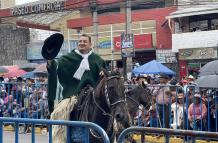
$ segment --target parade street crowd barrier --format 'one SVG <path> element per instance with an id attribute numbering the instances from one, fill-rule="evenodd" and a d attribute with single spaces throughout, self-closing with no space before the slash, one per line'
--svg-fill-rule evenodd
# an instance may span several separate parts
<path id="1" fill-rule="evenodd" d="M 32 130 L 31 135 L 32 139 L 31 143 L 35 143 L 35 126 L 38 125 L 44 125 L 48 126 L 49 136 L 49 143 L 53 143 L 52 138 L 52 126 L 55 125 L 59 125 L 66 126 L 67 128 L 67 143 L 71 143 L 71 140 L 70 127 L 77 128 L 77 130 L 74 134 L 74 130 L 72 130 L 73 133 L 75 138 L 73 139 L 76 140 L 82 143 L 89 143 L 89 129 L 90 129 L 97 132 L 100 136 L 103 139 L 104 143 L 108 143 L 110 142 L 108 137 L 106 133 L 101 127 L 96 124 L 88 122 L 80 121 L 71 121 L 55 120 L 51 120 L 35 119 L 15 118 L 8 118 L 2 117 L 4 118 L 0 118 L 0 143 L 3 143 L 3 137 L 4 139 L 3 132 L 4 132 L 3 127 L 4 124 L 13 124 L 15 129 L 15 143 L 19 143 L 19 126 L 22 125 L 27 124 L 31 124 Z M 79 129 L 79 133 L 78 131 Z"/>
<path id="2" fill-rule="evenodd" d="M 193 131 L 183 130 L 165 129 L 161 128 L 143 127 L 132 127 L 125 129 L 120 135 L 118 139 L 118 143 L 123 143 L 125 142 L 125 138 L 132 133 L 133 134 L 141 134 L 141 142 L 144 143 L 146 138 L 145 139 L 145 134 L 157 134 L 166 136 L 164 142 L 166 143 L 173 142 L 174 138 L 171 138 L 170 140 L 170 136 L 178 136 L 184 138 L 184 139 L 190 137 L 192 138 L 192 143 L 195 143 L 196 141 L 196 139 L 200 139 L 202 143 L 202 140 L 206 140 L 207 142 L 211 140 L 213 140 L 218 141 L 218 133 L 213 132 Z"/>

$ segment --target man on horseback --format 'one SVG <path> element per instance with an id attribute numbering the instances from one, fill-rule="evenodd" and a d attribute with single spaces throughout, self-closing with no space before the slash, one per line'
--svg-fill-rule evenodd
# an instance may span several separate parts
<path id="1" fill-rule="evenodd" d="M 82 34 L 78 41 L 78 48 L 73 50 L 68 54 L 63 56 L 58 59 L 53 59 L 44 53 L 43 52 L 49 53 L 50 49 L 45 47 L 46 43 L 50 42 L 51 43 L 58 39 L 51 40 L 52 36 L 45 41 L 42 51 L 42 55 L 47 59 L 48 81 L 48 96 L 49 108 L 51 115 L 51 119 L 60 120 L 69 120 L 71 111 L 72 111 L 77 100 L 76 96 L 80 94 L 81 90 L 88 85 L 95 87 L 100 77 L 101 73 L 101 68 L 105 68 L 106 65 L 104 60 L 98 55 L 93 52 L 92 48 L 91 37 L 85 34 Z M 66 139 L 66 135 L 65 132 L 67 131 L 59 126 L 53 127 L 53 141 L 63 143 Z M 59 52 L 55 51 L 57 55 L 57 53 Z M 48 58 L 45 57 L 48 56 Z"/>
<path id="2" fill-rule="evenodd" d="M 50 108 L 51 112 L 53 110 L 54 100 L 58 98 L 59 99 L 65 99 L 70 97 L 74 95 L 78 95 L 85 86 L 89 84 L 92 86 L 95 86 L 100 77 L 99 74 L 102 67 L 105 67 L 105 63 L 103 59 L 92 51 L 92 48 L 91 37 L 85 34 L 83 34 L 79 39 L 78 44 L 78 48 L 76 49 L 56 60 L 48 60 L 47 69 L 48 67 L 48 95 L 50 106 L 51 104 Z"/>

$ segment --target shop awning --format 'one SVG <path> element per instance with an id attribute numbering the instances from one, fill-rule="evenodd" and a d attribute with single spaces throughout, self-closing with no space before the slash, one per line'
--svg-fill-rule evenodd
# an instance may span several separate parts
<path id="1" fill-rule="evenodd" d="M 214 6 L 208 5 L 204 5 L 206 6 L 200 6 L 188 8 L 182 9 L 172 13 L 168 16 L 165 18 L 170 19 L 178 18 L 182 17 L 186 17 L 198 15 L 203 15 L 207 14 L 218 13 L 218 5 L 212 5 Z"/>
<path id="2" fill-rule="evenodd" d="M 23 16 L 18 17 L 17 21 L 25 23 L 25 22 L 34 24 L 47 25 L 48 25 L 58 20 L 63 17 L 72 13 L 78 13 L 78 11 L 76 10 L 74 11 L 65 11 L 57 12 L 53 13 L 55 12 L 48 13 L 34 14 Z"/>

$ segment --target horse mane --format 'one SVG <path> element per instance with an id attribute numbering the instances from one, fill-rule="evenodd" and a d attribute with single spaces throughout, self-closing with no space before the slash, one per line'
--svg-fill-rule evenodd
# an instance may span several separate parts
<path id="1" fill-rule="evenodd" d="M 84 87 L 78 97 L 77 105 L 76 109 L 77 108 L 76 114 L 74 115 L 76 115 L 78 120 L 84 121 L 88 121 L 88 113 L 90 106 L 91 102 L 89 101 L 92 101 L 93 94 L 93 90 L 95 90 L 89 85 L 88 84 L 85 88 Z"/>
<path id="2" fill-rule="evenodd" d="M 95 88 L 95 92 L 96 96 L 100 96 L 100 93 L 103 88 L 101 87 L 104 85 L 105 77 L 106 79 L 105 75 L 102 75 L 98 81 Z"/>
<path id="3" fill-rule="evenodd" d="M 96 87 L 94 89 L 91 85 L 87 85 L 87 86 L 83 88 L 78 97 L 77 106 L 77 110 L 75 115 L 76 115 L 78 120 L 87 121 L 88 121 L 88 117 L 89 113 L 88 110 L 89 112 L 91 107 L 92 109 L 92 106 L 90 106 L 93 102 L 93 96 L 98 97 L 99 97 L 102 89 L 104 89 L 101 87 L 105 84 L 104 83 L 105 76 L 101 76 L 97 83 Z"/>

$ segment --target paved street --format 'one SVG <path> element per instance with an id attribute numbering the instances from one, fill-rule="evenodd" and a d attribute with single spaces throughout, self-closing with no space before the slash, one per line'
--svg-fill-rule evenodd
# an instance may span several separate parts
<path id="1" fill-rule="evenodd" d="M 3 143 L 14 143 L 15 141 L 15 136 L 14 132 L 6 131 L 4 131 L 3 136 Z M 31 143 L 31 133 L 27 133 L 29 134 L 19 134 L 19 143 Z M 35 142 L 38 143 L 48 143 L 48 136 L 44 135 L 38 135 L 36 134 L 35 138 Z"/>

